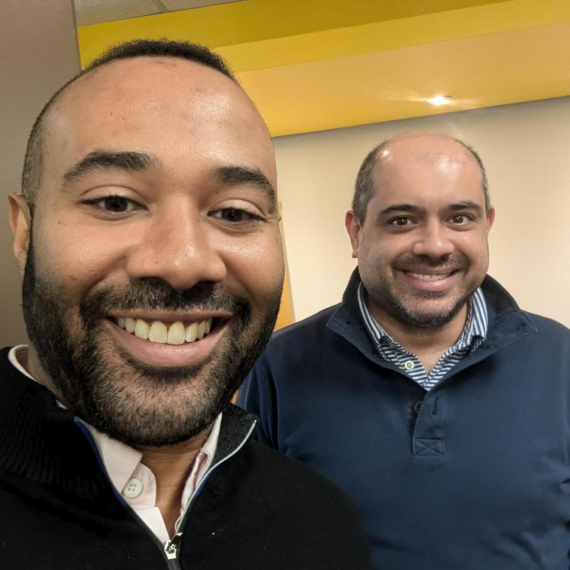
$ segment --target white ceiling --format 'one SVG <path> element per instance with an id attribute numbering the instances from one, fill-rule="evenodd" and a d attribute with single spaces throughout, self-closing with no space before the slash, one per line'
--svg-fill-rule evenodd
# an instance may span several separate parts
<path id="1" fill-rule="evenodd" d="M 244 0 L 74 0 L 77 25 L 80 26 L 138 17 L 181 10 L 184 10 L 234 2 Z"/>

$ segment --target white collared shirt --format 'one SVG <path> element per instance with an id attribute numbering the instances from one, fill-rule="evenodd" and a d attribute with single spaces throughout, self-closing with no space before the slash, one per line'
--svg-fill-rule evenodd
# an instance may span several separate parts
<path id="1" fill-rule="evenodd" d="M 156 504 L 157 489 L 155 476 L 147 466 L 141 463 L 142 453 L 117 440 L 112 439 L 81 420 L 90 433 L 97 447 L 108 476 L 116 491 L 158 538 L 163 543 L 170 539 L 167 529 L 160 511 Z M 176 524 L 177 530 L 194 494 L 203 481 L 211 465 L 216 452 L 221 424 L 222 413 L 216 419 L 208 437 L 195 459 L 192 470 L 186 481 L 182 496 L 180 508 L 180 516 Z M 10 361 L 22 374 L 35 381 L 22 364 L 27 360 L 28 347 L 24 344 L 11 349 L 8 356 Z"/>

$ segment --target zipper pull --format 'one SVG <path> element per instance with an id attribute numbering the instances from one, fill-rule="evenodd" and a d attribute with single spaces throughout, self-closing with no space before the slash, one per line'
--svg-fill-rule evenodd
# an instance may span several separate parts
<path id="1" fill-rule="evenodd" d="M 177 558 L 177 552 L 178 544 L 180 541 L 182 534 L 181 532 L 176 533 L 172 539 L 165 542 L 164 547 L 164 551 L 166 556 L 168 560 L 173 560 Z"/>

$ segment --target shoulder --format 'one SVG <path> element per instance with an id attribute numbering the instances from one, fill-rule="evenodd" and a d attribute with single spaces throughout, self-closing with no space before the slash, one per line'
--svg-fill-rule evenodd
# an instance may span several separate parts
<path id="1" fill-rule="evenodd" d="M 244 457 L 250 477 L 254 480 L 258 494 L 271 496 L 275 506 L 279 505 L 289 510 L 310 516 L 310 511 L 317 513 L 321 519 L 324 515 L 337 515 L 346 516 L 356 524 L 357 516 L 355 509 L 341 490 L 328 479 L 319 473 L 296 459 L 285 455 L 256 441 L 251 441 L 244 447 Z"/>
<path id="2" fill-rule="evenodd" d="M 310 371 L 321 370 L 327 364 L 321 360 L 327 359 L 336 343 L 340 340 L 337 335 L 327 325 L 341 305 L 337 305 L 328 308 L 310 317 L 278 331 L 274 334 L 254 367 L 253 376 L 261 375 L 270 378 L 283 375 L 292 381 L 291 374 L 298 374 L 303 370 L 303 377 Z"/>
<path id="3" fill-rule="evenodd" d="M 563 342 L 570 343 L 570 329 L 553 319 L 524 311 L 521 312 L 529 319 L 536 329 L 537 333 L 541 336 L 545 336 L 552 340 L 556 339 Z"/>
<path id="4" fill-rule="evenodd" d="M 314 355 L 315 346 L 322 346 L 331 335 L 335 336 L 327 325 L 339 308 L 340 304 L 323 310 L 318 313 L 274 333 L 264 352 L 262 359 L 274 362 L 279 362 L 283 360 L 283 364 L 287 364 L 287 362 L 303 360 L 305 354 Z"/>
<path id="5" fill-rule="evenodd" d="M 242 462 L 244 467 L 246 486 L 242 491 L 254 493 L 256 503 L 262 504 L 271 511 L 271 517 L 281 517 L 283 525 L 287 520 L 296 526 L 299 531 L 312 534 L 320 539 L 346 541 L 346 545 L 357 547 L 359 552 L 368 553 L 368 547 L 356 509 L 340 489 L 328 479 L 302 463 L 255 441 L 250 441 L 243 450 Z"/>
<path id="6" fill-rule="evenodd" d="M 245 450 L 248 461 L 253 469 L 257 471 L 259 475 L 263 475 L 266 482 L 273 487 L 277 483 L 286 483 L 281 488 L 282 497 L 288 501 L 299 502 L 299 495 L 309 493 L 309 502 L 323 501 L 328 504 L 337 503 L 339 507 L 351 511 L 352 507 L 348 500 L 336 485 L 319 473 L 298 460 L 279 452 L 256 441 L 250 441 Z M 303 501 L 307 500 L 306 496 Z"/>
<path id="7" fill-rule="evenodd" d="M 322 333 L 327 327 L 328 322 L 339 308 L 341 304 L 338 304 L 327 308 L 311 316 L 296 323 L 286 327 L 274 333 L 269 344 L 277 347 L 288 343 L 295 342 L 299 337 L 304 338 Z"/>
<path id="8" fill-rule="evenodd" d="M 226 538 L 235 537 L 239 548 L 251 544 L 246 550 L 248 556 L 254 555 L 264 562 L 266 568 L 299 568 L 317 570 L 370 570 L 370 548 L 355 509 L 338 488 L 325 478 L 299 462 L 254 441 L 249 441 L 224 467 L 213 473 L 195 505 L 195 517 L 209 519 L 216 506 L 221 511 L 217 514 L 224 522 L 223 531 Z M 264 551 L 254 550 L 261 544 Z M 251 568 L 262 567 L 254 564 L 252 559 Z"/>

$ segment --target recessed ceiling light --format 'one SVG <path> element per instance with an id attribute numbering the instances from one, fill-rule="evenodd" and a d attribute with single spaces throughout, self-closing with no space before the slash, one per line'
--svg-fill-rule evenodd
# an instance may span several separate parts
<path id="1" fill-rule="evenodd" d="M 425 101 L 430 104 L 435 106 L 439 106 L 447 104 L 451 102 L 452 98 L 451 96 L 437 96 L 427 100 Z"/>

